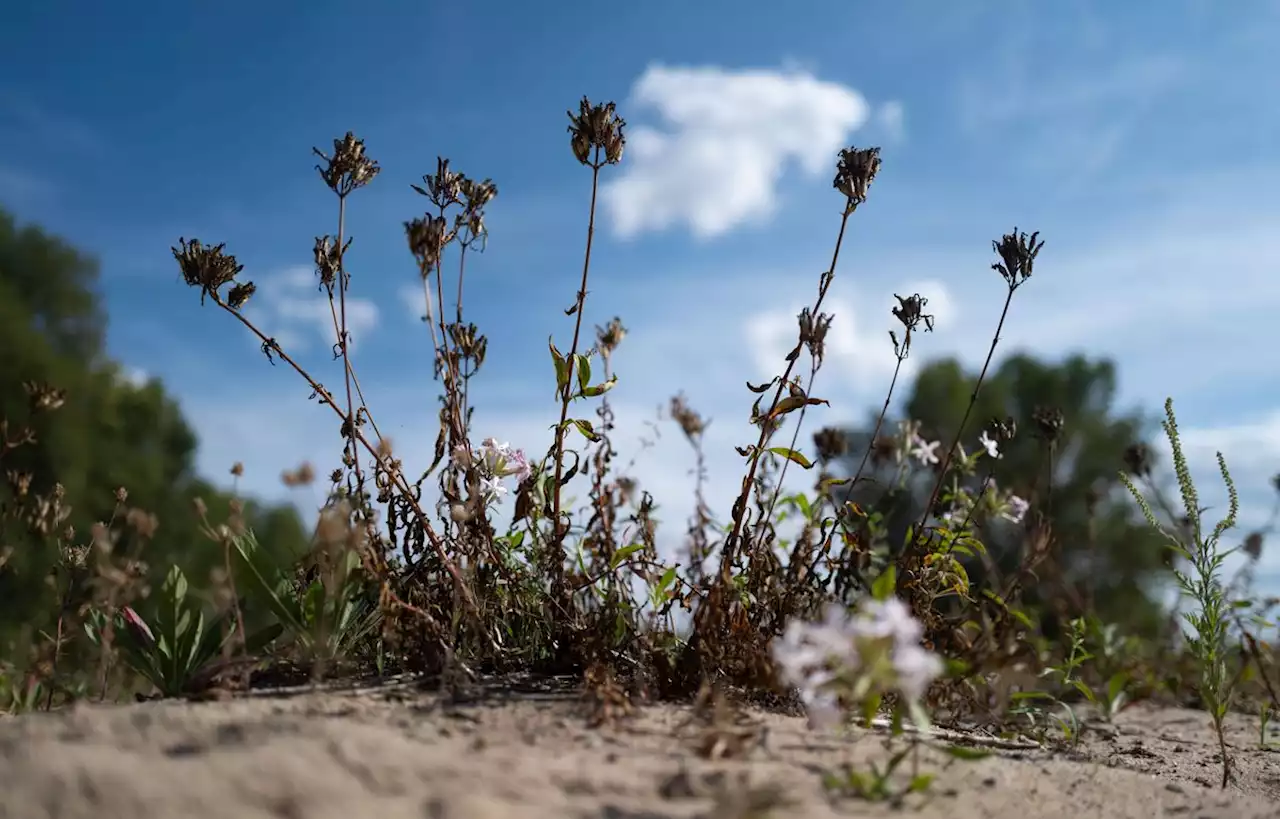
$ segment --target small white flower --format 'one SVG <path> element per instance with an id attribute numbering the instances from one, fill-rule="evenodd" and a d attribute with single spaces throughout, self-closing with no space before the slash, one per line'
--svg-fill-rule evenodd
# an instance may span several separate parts
<path id="1" fill-rule="evenodd" d="M 501 479 L 497 477 L 485 477 L 480 479 L 481 490 L 489 497 L 493 499 L 500 500 L 508 491 L 506 487 L 501 483 Z"/>
<path id="2" fill-rule="evenodd" d="M 1021 522 L 1029 508 L 1029 503 L 1025 500 L 1015 495 L 1008 496 L 1006 508 L 1001 514 L 1005 519 L 1015 524 Z"/>
<path id="3" fill-rule="evenodd" d="M 875 638 L 891 637 L 895 646 L 918 643 L 924 634 L 920 624 L 913 616 L 908 606 L 895 596 L 882 601 L 872 600 L 865 603 L 862 608 L 864 617 L 862 633 Z"/>
<path id="4" fill-rule="evenodd" d="M 936 452 L 937 449 L 940 445 L 941 441 L 928 442 L 921 438 L 917 438 L 912 444 L 911 455 L 921 462 L 921 464 L 926 466 L 938 463 L 940 459 Z"/>
<path id="5" fill-rule="evenodd" d="M 999 451 L 997 441 L 989 437 L 988 433 L 984 430 L 981 434 L 980 439 L 980 443 L 990 457 L 998 459 L 1003 456 Z"/>
<path id="6" fill-rule="evenodd" d="M 941 658 L 917 644 L 899 645 L 893 654 L 893 663 L 897 678 L 897 689 L 909 701 L 918 702 L 924 695 L 933 681 L 942 674 L 944 667 Z"/>
<path id="7" fill-rule="evenodd" d="M 498 472 L 502 463 L 510 453 L 510 444 L 505 442 L 499 443 L 496 438 L 485 438 L 481 445 L 481 455 L 485 468 L 492 473 Z"/>
<path id="8" fill-rule="evenodd" d="M 896 438 L 895 459 L 898 464 L 902 463 L 910 453 L 913 446 L 919 439 L 918 431 L 921 425 L 919 421 L 909 420 L 902 420 L 897 423 L 899 433 Z"/>

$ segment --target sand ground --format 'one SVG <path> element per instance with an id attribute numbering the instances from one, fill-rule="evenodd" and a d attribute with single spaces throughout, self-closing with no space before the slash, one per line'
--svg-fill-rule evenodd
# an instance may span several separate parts
<path id="1" fill-rule="evenodd" d="M 76 710 L 0 720 L 0 819 L 256 819 L 270 817 L 289 819 L 495 819 L 499 817 L 611 817 L 615 819 L 878 816 L 900 813 L 922 817 L 1005 819 L 1113 817 L 1280 817 L 1280 750 L 1260 749 L 1257 721 L 1233 716 L 1229 740 L 1239 765 L 1237 783 L 1225 791 L 1216 787 L 1217 751 L 1204 713 L 1135 705 L 1112 724 L 1088 732 L 1075 753 L 1010 745 L 975 763 L 924 753 L 922 769 L 939 772 L 928 796 L 898 806 L 830 796 L 821 785 L 821 771 L 888 758 L 883 732 L 857 731 L 848 736 L 811 730 L 803 718 L 747 710 L 734 730 L 710 731 L 691 706 L 649 705 L 617 724 L 590 729 L 581 699 L 568 687 L 507 681 L 476 690 L 466 703 L 415 684 L 307 691 L 202 703 L 164 702 Z M 704 752 L 717 741 L 730 758 L 708 759 Z"/>

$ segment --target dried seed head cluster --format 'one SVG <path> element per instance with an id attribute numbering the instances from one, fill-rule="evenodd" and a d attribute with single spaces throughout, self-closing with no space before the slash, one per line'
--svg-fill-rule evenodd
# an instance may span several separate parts
<path id="1" fill-rule="evenodd" d="M 425 188 L 412 183 L 411 186 L 417 193 L 428 198 L 438 208 L 443 209 L 458 202 L 462 191 L 462 184 L 465 178 L 462 174 L 450 170 L 450 160 L 443 157 L 437 157 L 437 171 L 434 175 L 430 174 L 422 176 Z"/>
<path id="2" fill-rule="evenodd" d="M 405 223 L 406 235 L 410 250 L 418 262 L 420 273 L 425 279 L 438 264 L 445 248 L 465 230 L 466 234 L 461 241 L 466 246 L 487 236 L 484 208 L 497 196 L 497 187 L 490 179 L 478 183 L 460 173 L 450 170 L 450 160 L 438 156 L 436 174 L 423 175 L 423 185 L 410 184 L 414 191 L 427 198 L 440 211 L 435 214 L 429 213 Z M 444 214 L 445 209 L 456 204 L 463 209 L 455 216 L 452 228 Z"/>
<path id="3" fill-rule="evenodd" d="M 426 279 L 439 262 L 445 246 L 453 237 L 453 233 L 449 230 L 447 221 L 443 216 L 425 215 L 405 223 L 405 229 L 409 248 L 418 263 L 421 276 Z"/>
<path id="4" fill-rule="evenodd" d="M 879 155 L 880 147 L 861 149 L 851 147 L 840 151 L 836 174 L 832 185 L 848 198 L 848 210 L 851 211 L 866 200 L 868 189 L 880 169 L 881 161 Z"/>
<path id="5" fill-rule="evenodd" d="M 464 324 L 456 322 L 449 325 L 447 329 L 455 351 L 459 357 L 473 361 L 477 369 L 483 365 L 487 349 L 487 337 L 478 333 L 478 328 L 474 323 Z"/>
<path id="6" fill-rule="evenodd" d="M 313 148 L 313 152 L 324 160 L 325 164 L 315 166 L 324 181 L 339 197 L 344 197 L 356 189 L 367 185 L 380 171 L 378 163 L 366 156 L 364 142 L 348 131 L 342 139 L 333 139 L 333 153 L 331 157 L 317 148 Z"/>
<path id="7" fill-rule="evenodd" d="M 64 405 L 66 397 L 66 390 L 54 388 L 46 384 L 32 381 L 23 382 L 23 388 L 27 395 L 30 409 L 32 414 L 55 411 Z"/>
<path id="8" fill-rule="evenodd" d="M 1016 288 L 1032 275 L 1034 261 L 1043 245 L 1043 241 L 1037 242 L 1038 232 L 1034 233 L 1028 238 L 1025 232 L 1019 233 L 1016 227 L 1012 233 L 1004 235 L 1000 241 L 993 241 L 993 248 L 1002 261 L 992 265 L 992 269 L 999 272 L 1011 288 Z"/>
<path id="9" fill-rule="evenodd" d="M 848 450 L 848 437 L 844 431 L 835 427 L 825 427 L 814 433 L 813 439 L 819 462 L 824 464 L 829 463 L 845 455 Z"/>
<path id="10" fill-rule="evenodd" d="M 466 230 L 468 243 L 483 238 L 488 234 L 484 221 L 485 214 L 484 209 L 497 194 L 497 186 L 488 178 L 479 183 L 464 176 L 460 184 L 462 211 L 455 219 L 455 230 Z"/>
<path id="11" fill-rule="evenodd" d="M 617 164 L 622 158 L 626 139 L 624 133 L 625 121 L 616 114 L 616 104 L 611 102 L 593 106 L 585 95 L 581 100 L 579 113 L 567 112 L 571 122 L 568 130 L 571 135 L 571 148 L 576 159 L 582 164 L 598 168 L 605 164 Z M 592 148 L 604 152 L 604 162 L 592 157 Z"/>
<path id="12" fill-rule="evenodd" d="M 820 366 L 823 361 L 825 350 L 825 339 L 834 317 L 826 313 L 819 313 L 815 319 L 810 308 L 804 307 L 798 317 L 800 341 L 806 347 L 816 363 Z"/>
<path id="13" fill-rule="evenodd" d="M 994 440 L 997 444 L 1003 444 L 1012 441 L 1016 437 L 1017 431 L 1017 421 L 1011 416 L 1007 416 L 1002 419 L 998 417 L 992 417 L 988 423 L 987 432 L 988 436 Z"/>
<path id="14" fill-rule="evenodd" d="M 1263 546 L 1263 534 L 1257 531 L 1253 531 L 1246 537 L 1242 546 L 1242 550 L 1250 560 L 1257 561 L 1261 557 Z"/>
<path id="15" fill-rule="evenodd" d="M 184 238 L 180 238 L 180 246 L 171 249 L 187 285 L 200 288 L 202 304 L 206 295 L 219 299 L 218 291 L 223 286 L 233 281 L 244 268 L 237 261 L 234 255 L 224 253 L 225 243 L 210 247 L 204 245 L 196 238 L 188 243 Z M 239 300 L 241 304 L 249 297 L 245 295 Z M 248 283 L 249 293 L 252 294 L 252 284 Z"/>
<path id="16" fill-rule="evenodd" d="M 348 240 L 346 244 L 341 246 L 327 234 L 321 237 L 316 237 L 313 252 L 314 261 L 316 272 L 322 286 L 331 290 L 341 269 L 341 258 L 350 247 L 352 240 Z"/>
<path id="17" fill-rule="evenodd" d="M 689 406 L 683 394 L 679 394 L 671 399 L 670 410 L 672 417 L 681 428 L 686 437 L 692 440 L 698 439 L 706 428 L 706 424 L 699 414 Z"/>
<path id="18" fill-rule="evenodd" d="M 608 360 L 626 336 L 627 330 L 623 325 L 620 318 L 615 316 L 605 327 L 596 326 L 596 337 L 597 347 L 604 359 Z"/>
<path id="19" fill-rule="evenodd" d="M 917 293 L 907 297 L 894 294 L 899 303 L 897 307 L 892 308 L 892 313 L 902 324 L 906 331 L 903 341 L 899 342 L 896 332 L 891 330 L 890 335 L 896 356 L 901 360 L 905 360 L 909 354 L 912 335 L 919 327 L 923 323 L 925 331 L 932 332 L 934 318 L 932 314 L 927 314 L 922 311 L 929 301 Z"/>
<path id="20" fill-rule="evenodd" d="M 1032 417 L 1039 437 L 1047 443 L 1056 443 L 1059 439 L 1063 430 L 1065 421 L 1064 415 L 1061 409 L 1054 407 L 1042 407 L 1035 408 Z"/>

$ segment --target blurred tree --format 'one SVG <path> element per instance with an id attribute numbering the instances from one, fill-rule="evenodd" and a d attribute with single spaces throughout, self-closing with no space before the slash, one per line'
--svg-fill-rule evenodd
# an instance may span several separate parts
<path id="1" fill-rule="evenodd" d="M 1039 514 L 1052 526 L 1053 543 L 1050 555 L 1057 588 L 1047 588 L 1032 577 L 1024 592 L 1033 604 L 1055 596 L 1059 615 L 1094 607 L 1101 617 L 1148 633 L 1164 624 L 1152 593 L 1168 568 L 1168 550 L 1163 540 L 1145 525 L 1118 477 L 1128 447 L 1145 439 L 1151 428 L 1140 414 L 1115 410 L 1116 375 L 1113 363 L 1072 356 L 1054 365 L 1026 355 L 1015 355 L 1005 360 L 984 382 L 960 445 L 970 454 L 980 447 L 979 436 L 994 418 L 1011 418 L 1017 423 L 1017 437 L 1002 446 L 1000 460 L 983 458 L 971 483 L 975 488 L 990 469 L 997 486 L 1031 502 L 1025 523 L 1016 526 L 998 518 L 983 521 L 978 532 L 1003 576 L 1015 572 Z M 939 456 L 954 436 L 975 388 L 977 373 L 966 372 L 956 359 L 934 361 L 922 369 L 904 406 L 905 417 L 920 422 L 919 435 L 927 441 L 940 441 Z M 862 474 L 874 478 L 853 491 L 851 498 L 869 510 L 888 509 L 889 544 L 902 544 L 908 526 L 919 520 L 932 487 L 933 473 L 896 493 L 889 486 L 895 464 L 882 458 Z M 847 430 L 848 449 L 843 459 L 849 473 L 856 469 L 871 441 L 874 417 L 863 428 Z M 1051 447 L 1042 424 L 1061 411 L 1061 426 Z M 880 437 L 897 433 L 896 420 L 887 418 Z M 970 566 L 975 580 L 986 576 L 981 566 Z"/>
<path id="2" fill-rule="evenodd" d="M 97 261 L 33 226 L 17 227 L 12 216 L 0 210 L 0 419 L 8 419 L 10 438 L 29 423 L 36 433 L 36 443 L 10 450 L 0 462 L 0 479 L 7 470 L 30 473 L 32 492 L 48 492 L 56 482 L 64 487 L 77 543 L 87 544 L 94 522 L 118 520 L 116 488 L 127 490 L 126 506 L 154 514 L 160 524 L 142 556 L 158 576 L 173 562 L 179 562 L 198 585 L 222 559 L 219 549 L 202 533 L 194 499 L 204 500 L 212 525 L 227 519 L 231 498 L 194 474 L 197 437 L 158 379 L 139 385 L 126 378 L 122 367 L 107 357 L 104 344 L 106 320 L 96 291 Z M 0 570 L 0 622 L 40 620 L 38 606 L 49 591 L 41 581 L 56 558 L 51 545 L 23 535 L 20 527 L 0 521 L 0 546 L 13 549 L 6 570 Z M 264 545 L 293 553 L 305 549 L 308 538 L 293 507 L 267 507 L 247 503 L 246 517 Z M 40 382 L 66 391 L 65 405 L 53 413 L 33 416 L 23 383 Z M 0 480 L 0 503 L 12 496 L 8 480 Z"/>

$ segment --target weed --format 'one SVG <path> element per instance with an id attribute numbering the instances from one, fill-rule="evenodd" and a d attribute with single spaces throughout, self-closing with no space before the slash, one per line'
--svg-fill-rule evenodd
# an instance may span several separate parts
<path id="1" fill-rule="evenodd" d="M 1182 614 L 1195 633 L 1189 639 L 1191 650 L 1200 667 L 1200 695 L 1217 735 L 1222 765 L 1222 787 L 1227 787 L 1231 777 L 1230 758 L 1227 749 L 1223 724 L 1234 694 L 1233 673 L 1227 668 L 1230 619 L 1230 603 L 1219 575 L 1222 564 L 1232 550 L 1219 550 L 1218 545 L 1222 535 L 1234 526 L 1238 510 L 1238 497 L 1222 454 L 1217 452 L 1219 470 L 1227 489 L 1229 501 L 1228 514 L 1206 534 L 1202 527 L 1202 510 L 1179 438 L 1172 398 L 1165 402 L 1166 417 L 1163 426 L 1172 448 L 1174 467 L 1186 514 L 1188 541 L 1161 526 L 1146 499 L 1126 474 L 1122 476 L 1150 524 L 1164 534 L 1176 554 L 1191 565 L 1191 575 L 1175 567 L 1174 574 L 1183 594 L 1198 603 L 1199 610 Z"/>

